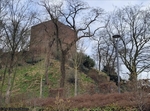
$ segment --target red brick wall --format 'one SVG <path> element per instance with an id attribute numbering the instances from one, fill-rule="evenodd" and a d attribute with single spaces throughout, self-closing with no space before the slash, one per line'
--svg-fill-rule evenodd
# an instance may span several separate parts
<path id="1" fill-rule="evenodd" d="M 46 21 L 48 22 L 44 22 L 34 26 L 31 29 L 31 34 L 30 51 L 33 52 L 33 53 L 38 55 L 41 54 L 45 54 L 49 48 L 48 47 L 49 43 L 51 42 L 53 38 L 57 38 L 55 37 L 56 31 L 54 30 L 56 30 L 54 25 L 52 21 Z M 59 37 L 63 45 L 64 50 L 67 46 L 67 44 L 69 44 L 75 39 L 76 39 L 75 33 L 74 32 L 70 27 L 65 25 L 60 22 L 58 22 L 59 30 Z M 51 53 L 54 53 L 55 52 L 57 48 L 56 47 L 56 41 L 55 39 L 55 43 L 54 43 L 52 48 Z M 71 50 L 75 50 L 75 45 L 74 45 Z"/>

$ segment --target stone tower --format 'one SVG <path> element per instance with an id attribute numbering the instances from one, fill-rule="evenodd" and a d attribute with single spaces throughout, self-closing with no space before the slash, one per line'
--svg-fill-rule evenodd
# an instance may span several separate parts
<path id="1" fill-rule="evenodd" d="M 57 20 L 58 30 L 58 37 L 57 39 L 56 32 L 56 28 L 52 20 L 49 21 L 48 21 L 38 24 L 34 26 L 32 26 L 31 31 L 30 47 L 29 49 L 32 54 L 36 56 L 37 56 L 41 55 L 39 56 L 46 54 L 49 50 L 50 52 L 53 56 L 56 56 L 56 54 L 58 51 L 59 49 L 58 40 L 58 38 L 61 42 L 64 50 L 68 45 L 69 44 L 76 39 L 78 38 L 75 35 L 75 33 L 69 26 L 65 25 L 62 23 L 58 21 Z M 75 45 L 72 46 L 70 51 L 72 52 L 76 51 Z"/>

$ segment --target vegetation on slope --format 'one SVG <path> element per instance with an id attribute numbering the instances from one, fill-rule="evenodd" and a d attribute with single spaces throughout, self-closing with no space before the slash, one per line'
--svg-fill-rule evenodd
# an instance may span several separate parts
<path id="1" fill-rule="evenodd" d="M 17 99 L 13 99 L 16 98 L 21 99 L 38 98 L 40 94 L 40 86 L 41 76 L 43 80 L 43 92 L 42 97 L 49 97 L 49 90 L 51 89 L 55 89 L 59 88 L 60 72 L 59 67 L 60 69 L 60 62 L 56 60 L 52 60 L 50 64 L 48 73 L 49 77 L 50 83 L 49 85 L 45 85 L 45 80 L 44 76 L 45 66 L 44 68 L 45 61 L 43 60 L 39 62 L 33 65 L 34 64 L 29 64 L 25 63 L 20 66 L 16 67 L 16 74 L 15 79 L 13 84 L 12 93 L 12 101 Z M 66 96 L 68 97 L 73 96 L 74 92 L 74 84 L 69 82 L 68 79 L 73 78 L 74 78 L 74 70 L 73 68 L 66 65 L 67 73 L 66 81 L 66 85 L 65 90 L 69 92 L 65 94 L 67 94 Z M 89 77 L 85 74 L 81 72 L 79 72 L 79 94 L 82 93 L 84 93 L 86 90 L 87 86 L 94 83 L 94 81 Z M 3 94 L 5 94 L 7 82 L 6 80 L 3 89 Z M 3 73 L 3 71 L 5 70 L 1 69 L 1 73 Z"/>

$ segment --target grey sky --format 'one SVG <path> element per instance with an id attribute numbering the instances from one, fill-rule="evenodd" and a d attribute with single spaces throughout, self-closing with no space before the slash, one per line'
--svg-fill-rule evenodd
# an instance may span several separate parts
<path id="1" fill-rule="evenodd" d="M 146 6 L 150 6 L 150 1 L 148 0 L 83 0 L 86 2 L 92 7 L 99 7 L 103 9 L 108 12 L 108 11 L 112 11 L 117 7 L 121 8 L 122 7 L 129 5 L 135 5 L 139 4 L 137 5 L 143 4 L 141 5 L 148 7 Z"/>

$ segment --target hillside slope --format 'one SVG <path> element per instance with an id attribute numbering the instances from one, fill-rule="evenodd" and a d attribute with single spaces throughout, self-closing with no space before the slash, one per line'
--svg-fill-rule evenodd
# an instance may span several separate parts
<path id="1" fill-rule="evenodd" d="M 49 76 L 50 83 L 49 85 L 45 85 L 45 80 L 44 76 L 45 68 L 45 61 L 43 60 L 39 62 L 33 65 L 34 64 L 30 64 L 24 63 L 24 64 L 17 67 L 16 68 L 16 73 L 14 82 L 12 90 L 12 95 L 11 95 L 13 98 L 21 100 L 22 99 L 36 98 L 40 96 L 40 82 L 42 78 L 43 87 L 42 88 L 43 92 L 42 97 L 49 97 L 50 95 L 49 93 L 50 89 L 55 89 L 59 88 L 60 72 L 60 62 L 56 60 L 51 60 L 51 61 L 48 72 Z M 96 84 L 94 83 L 96 82 L 87 75 L 79 71 L 78 74 L 78 94 L 80 94 L 87 93 L 89 86 Z M 70 97 L 74 95 L 74 81 L 69 81 L 73 79 L 74 79 L 74 70 L 73 68 L 66 65 L 66 80 L 65 91 L 65 95 L 66 97 Z M 3 95 L 5 94 L 7 86 L 7 75 L 6 78 L 5 84 L 3 88 Z M 3 73 L 4 69 L 1 69 L 1 74 Z"/>

